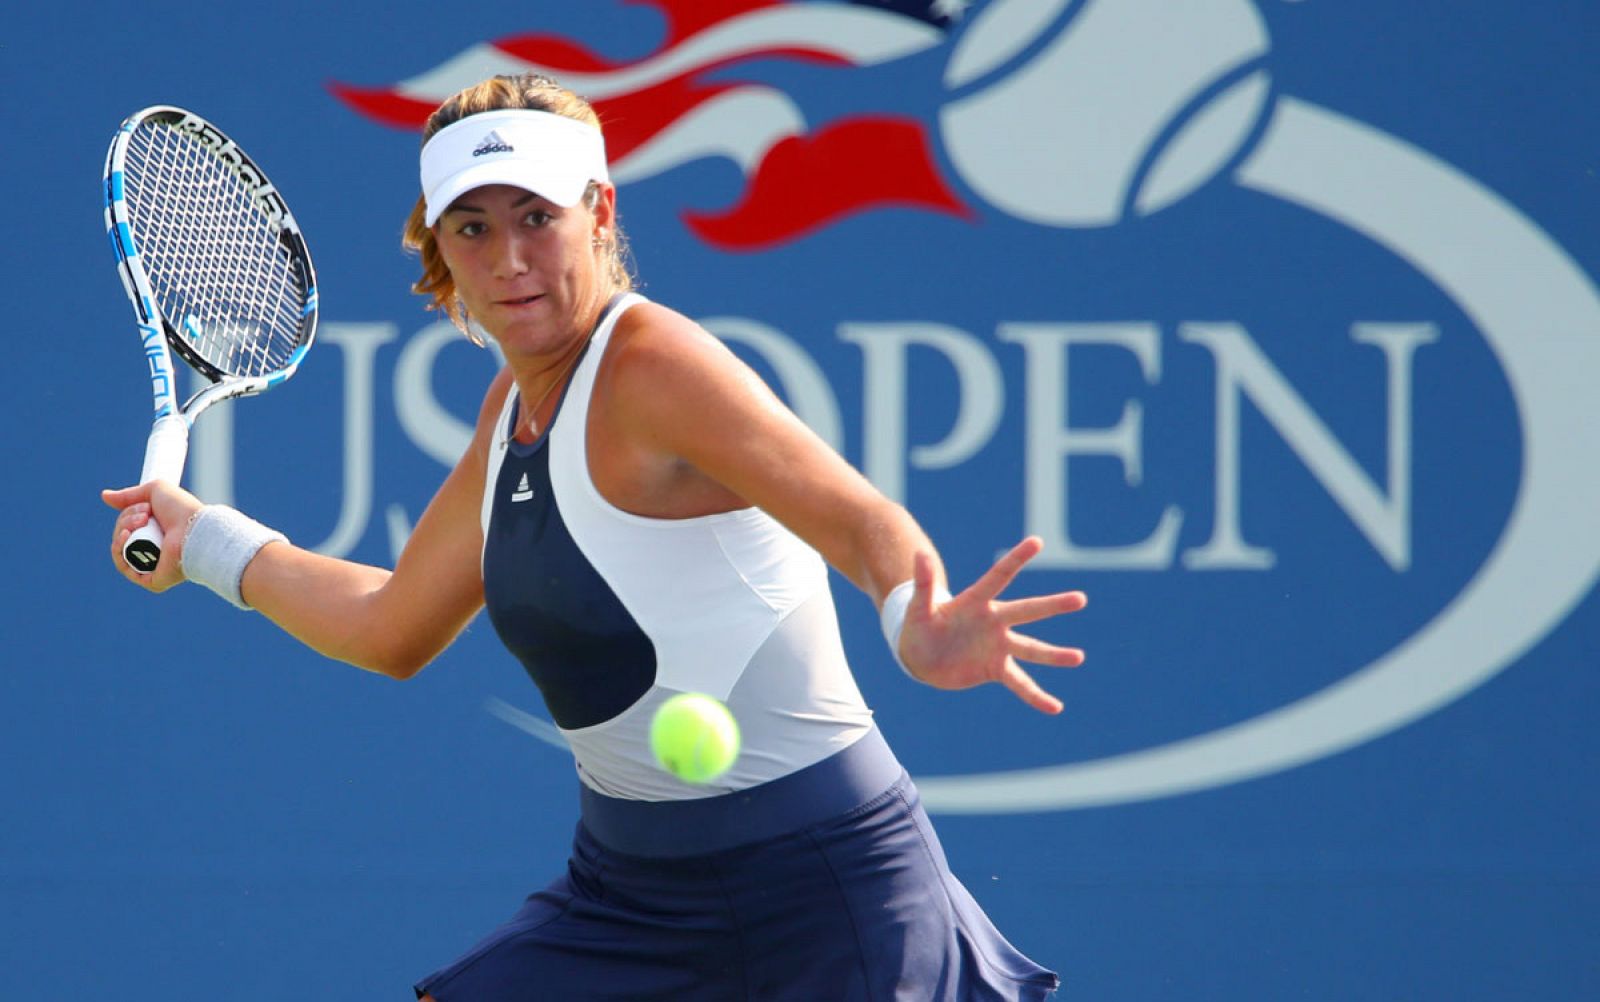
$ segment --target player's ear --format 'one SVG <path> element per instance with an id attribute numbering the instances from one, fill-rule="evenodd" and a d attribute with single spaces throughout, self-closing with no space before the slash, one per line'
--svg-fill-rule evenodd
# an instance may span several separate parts
<path id="1" fill-rule="evenodd" d="M 614 231 L 616 218 L 615 201 L 616 191 L 614 185 L 607 182 L 591 182 L 591 188 L 586 199 L 593 219 L 593 239 L 596 244 L 604 244 Z"/>

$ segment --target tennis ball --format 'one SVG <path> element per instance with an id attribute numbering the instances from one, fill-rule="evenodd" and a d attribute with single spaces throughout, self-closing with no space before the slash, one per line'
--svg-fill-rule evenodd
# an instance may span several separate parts
<path id="1" fill-rule="evenodd" d="M 697 693 L 680 693 L 670 698 L 658 708 L 652 720 L 650 731 L 651 748 L 659 764 L 667 771 L 689 783 L 700 784 L 711 782 L 732 766 L 740 750 L 740 735 L 737 723 L 725 704 L 710 696 Z"/>

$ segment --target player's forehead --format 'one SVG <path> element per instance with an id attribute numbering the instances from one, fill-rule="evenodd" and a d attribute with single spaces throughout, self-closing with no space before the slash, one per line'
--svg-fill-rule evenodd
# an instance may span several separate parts
<path id="1" fill-rule="evenodd" d="M 493 210 L 518 210 L 526 208 L 539 208 L 554 212 L 559 211 L 561 207 L 537 192 L 516 185 L 501 183 L 493 183 L 475 187 L 460 194 L 445 209 L 443 215 L 455 212 L 481 212 Z"/>

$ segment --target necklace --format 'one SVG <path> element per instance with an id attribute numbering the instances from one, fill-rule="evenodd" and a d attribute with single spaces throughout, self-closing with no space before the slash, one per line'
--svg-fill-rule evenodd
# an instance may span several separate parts
<path id="1" fill-rule="evenodd" d="M 556 387 L 561 384 L 582 354 L 593 334 L 593 327 L 590 332 L 573 350 L 571 354 L 562 364 L 558 372 L 542 393 L 533 406 L 527 409 L 525 418 L 520 415 L 517 423 L 502 441 L 501 448 L 506 448 L 511 440 L 525 427 L 531 432 L 537 428 L 536 416 L 538 411 L 548 399 Z"/>

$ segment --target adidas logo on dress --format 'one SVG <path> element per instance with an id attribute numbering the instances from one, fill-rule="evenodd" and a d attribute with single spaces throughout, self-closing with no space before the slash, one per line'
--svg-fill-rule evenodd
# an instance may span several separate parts
<path id="1" fill-rule="evenodd" d="M 520 502 L 532 499 L 534 494 L 529 483 L 528 477 L 525 472 L 521 477 L 516 489 L 511 495 L 511 502 Z"/>

